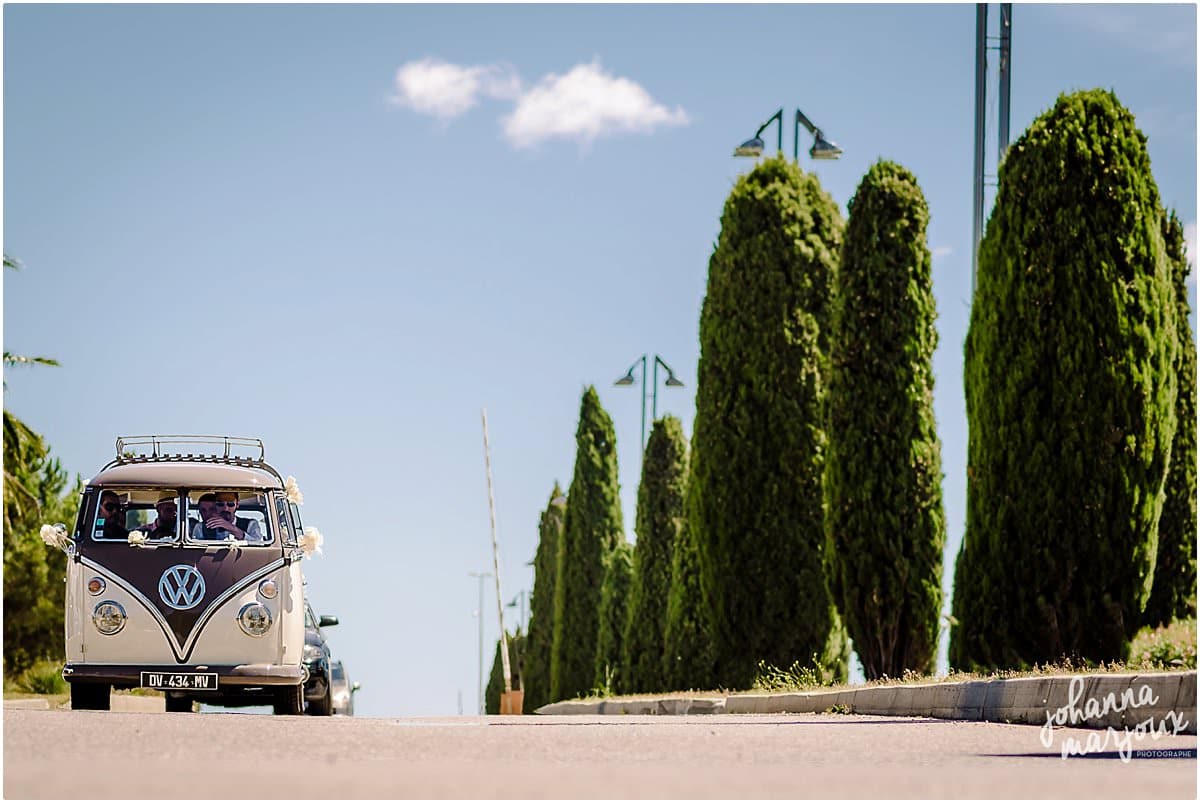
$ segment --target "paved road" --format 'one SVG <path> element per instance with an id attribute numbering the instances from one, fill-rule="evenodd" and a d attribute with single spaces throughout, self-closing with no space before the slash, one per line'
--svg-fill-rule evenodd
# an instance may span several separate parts
<path id="1" fill-rule="evenodd" d="M 1086 738 L 1088 731 L 1056 731 L 1053 750 L 1042 747 L 1037 727 L 839 715 L 653 717 L 323 718 L 257 716 L 242 713 L 188 714 L 6 710 L 4 714 L 4 796 L 11 798 L 628 798 L 985 797 L 1194 798 L 1196 793 L 1196 759 L 1060 758 L 1059 746 L 1064 733 Z M 1195 736 L 1142 741 L 1141 748 L 1196 748 Z"/>

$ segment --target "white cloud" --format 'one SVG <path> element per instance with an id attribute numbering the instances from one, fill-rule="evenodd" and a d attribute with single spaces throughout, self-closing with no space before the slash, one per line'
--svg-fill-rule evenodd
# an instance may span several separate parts
<path id="1" fill-rule="evenodd" d="M 588 143 L 601 136 L 619 133 L 648 133 L 661 126 L 688 124 L 688 116 L 682 108 L 670 109 L 656 102 L 647 91 L 634 81 L 606 74 L 597 62 L 577 65 L 564 75 L 547 74 L 534 87 L 520 96 L 512 113 L 502 120 L 504 134 L 515 147 L 530 147 L 553 137 L 572 138 Z"/>
<path id="2" fill-rule="evenodd" d="M 934 248 L 932 251 L 932 257 L 936 259 L 943 258 L 952 254 L 954 250 L 948 246 L 940 246 Z"/>
<path id="3" fill-rule="evenodd" d="M 461 115 L 475 105 L 481 97 L 508 99 L 518 96 L 520 92 L 520 80 L 513 68 L 507 65 L 462 66 L 432 58 L 405 63 L 397 71 L 395 79 L 395 92 L 391 101 L 415 111 L 445 120 Z"/>

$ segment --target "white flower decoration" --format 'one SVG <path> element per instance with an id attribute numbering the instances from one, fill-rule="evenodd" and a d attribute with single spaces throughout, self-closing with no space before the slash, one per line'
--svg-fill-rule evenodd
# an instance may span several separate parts
<path id="1" fill-rule="evenodd" d="M 303 495 L 299 489 L 296 481 L 294 477 L 289 475 L 286 479 L 284 488 L 286 496 L 289 502 L 296 504 L 303 504 Z"/>
<path id="2" fill-rule="evenodd" d="M 143 546 L 146 541 L 146 534 L 140 530 L 134 530 L 129 532 L 127 539 L 130 546 Z"/>
<path id="3" fill-rule="evenodd" d="M 70 544 L 65 525 L 61 524 L 49 525 L 51 524 L 45 524 L 41 526 L 39 533 L 41 538 L 46 545 L 58 548 L 66 551 Z"/>
<path id="4" fill-rule="evenodd" d="M 322 553 L 321 546 L 323 543 L 323 537 L 319 531 L 314 526 L 305 527 L 298 544 L 304 553 L 306 558 L 310 557 L 315 553 Z"/>

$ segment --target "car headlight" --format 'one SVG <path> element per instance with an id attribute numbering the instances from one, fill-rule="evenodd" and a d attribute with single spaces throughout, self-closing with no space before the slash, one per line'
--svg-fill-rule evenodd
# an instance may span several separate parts
<path id="1" fill-rule="evenodd" d="M 121 631 L 125 624 L 127 617 L 123 607 L 115 601 L 105 600 L 95 606 L 92 617 L 94 625 L 100 633 L 111 636 Z"/>
<path id="2" fill-rule="evenodd" d="M 303 650 L 303 660 L 306 662 L 314 662 L 320 659 L 323 655 L 323 651 L 316 645 L 306 643 Z"/>
<path id="3" fill-rule="evenodd" d="M 261 637 L 268 632 L 272 624 L 272 618 L 269 610 L 264 606 L 257 603 L 251 603 L 244 606 L 238 614 L 238 622 L 244 632 L 253 637 Z"/>

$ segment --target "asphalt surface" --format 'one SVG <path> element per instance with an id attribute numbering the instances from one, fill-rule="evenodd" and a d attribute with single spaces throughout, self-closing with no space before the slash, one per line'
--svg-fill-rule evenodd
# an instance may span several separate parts
<path id="1" fill-rule="evenodd" d="M 4 711 L 4 795 L 8 798 L 672 798 L 944 797 L 1091 798 L 1195 798 L 1197 790 L 1196 736 L 1176 736 L 1132 743 L 1135 750 L 1189 750 L 1191 758 L 1137 758 L 1123 763 L 1111 741 L 1099 757 L 1060 758 L 1063 736 L 1102 738 L 1104 731 L 1055 730 L 1051 748 L 1043 746 L 1038 728 L 1032 726 L 826 714 L 713 716 L 358 718 L 277 717 L 236 713 L 202 714 L 11 710 Z"/>

